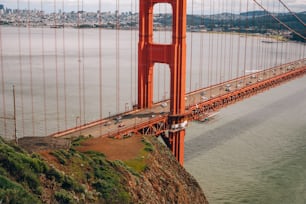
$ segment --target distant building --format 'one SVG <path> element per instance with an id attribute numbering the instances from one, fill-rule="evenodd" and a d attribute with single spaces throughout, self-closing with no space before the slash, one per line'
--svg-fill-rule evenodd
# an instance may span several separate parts
<path id="1" fill-rule="evenodd" d="M 4 14 L 4 7 L 1 3 L 0 6 L 0 14 Z"/>

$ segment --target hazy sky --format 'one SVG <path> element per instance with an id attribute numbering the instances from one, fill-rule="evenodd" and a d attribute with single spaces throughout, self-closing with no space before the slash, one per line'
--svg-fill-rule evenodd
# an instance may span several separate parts
<path id="1" fill-rule="evenodd" d="M 58 11 L 60 9 L 66 11 L 77 11 L 78 9 L 88 11 L 96 11 L 100 8 L 99 4 L 101 1 L 101 11 L 112 11 L 116 10 L 116 0 L 0 0 L 0 4 L 4 4 L 5 7 L 11 8 L 15 8 L 19 7 L 21 9 L 28 8 L 35 9 L 41 9 L 41 5 L 44 10 L 50 12 L 54 11 L 54 10 Z M 240 9 L 243 12 L 249 10 L 261 10 L 257 5 L 256 7 L 253 0 L 187 0 L 188 9 L 187 13 L 195 13 L 200 14 L 202 11 L 205 14 L 229 12 L 239 13 Z M 288 11 L 279 3 L 279 0 L 256 0 L 260 3 L 270 11 L 280 12 L 284 12 Z M 119 0 L 119 11 L 129 11 L 138 12 L 138 4 L 139 0 Z M 289 8 L 295 12 L 306 11 L 306 0 L 282 0 Z M 167 10 L 165 4 L 160 6 L 156 6 L 155 10 L 160 11 L 166 10 L 169 14 L 170 9 L 168 6 Z"/>

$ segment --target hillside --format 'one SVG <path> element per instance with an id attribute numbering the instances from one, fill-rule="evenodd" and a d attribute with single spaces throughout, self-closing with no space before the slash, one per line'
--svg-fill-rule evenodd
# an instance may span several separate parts
<path id="1" fill-rule="evenodd" d="M 15 144 L 9 144 L 0 139 L 0 203 L 208 203 L 201 189 L 195 179 L 178 164 L 168 149 L 158 142 L 155 137 L 145 137 L 135 136 L 124 140 L 103 139 L 103 144 L 94 149 L 99 139 L 86 139 L 82 137 L 75 139 L 69 146 L 65 145 L 50 149 L 46 138 L 41 142 L 33 141 L 34 146 L 29 146 L 29 141 L 20 141 L 27 149 L 35 152 L 30 154 Z M 134 149 L 129 155 L 125 155 L 128 149 Z M 117 152 L 114 143 L 117 143 Z M 38 145 L 45 148 L 36 148 Z M 87 151 L 92 148 L 96 151 Z"/>
<path id="2" fill-rule="evenodd" d="M 237 32 L 244 33 L 254 33 L 269 34 L 281 32 L 286 32 L 289 30 L 274 19 L 268 14 L 264 11 L 250 11 L 243 13 L 239 14 L 229 13 L 225 13 L 210 15 L 187 15 L 187 28 L 190 30 L 195 31 L 198 29 L 205 29 L 209 31 Z M 289 13 L 272 13 L 275 17 L 295 31 L 304 36 L 306 35 L 305 27 L 296 17 Z M 170 26 L 172 23 L 172 15 L 166 14 L 160 14 L 159 18 L 156 18 L 155 21 L 156 22 L 163 26 Z M 293 32 L 289 38 L 293 40 L 305 42 L 306 41 L 295 34 Z M 306 12 L 295 13 L 303 22 L 306 22 Z"/>

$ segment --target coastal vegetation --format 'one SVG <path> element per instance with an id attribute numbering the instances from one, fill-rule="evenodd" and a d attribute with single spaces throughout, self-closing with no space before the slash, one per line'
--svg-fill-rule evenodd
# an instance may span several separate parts
<path id="1" fill-rule="evenodd" d="M 86 142 L 93 138 L 86 138 L 81 136 L 71 141 L 70 147 L 57 149 L 43 150 L 31 152 L 25 150 L 16 144 L 5 141 L 0 137 L 0 203 L 92 203 L 135 203 L 139 202 L 148 203 L 153 203 L 159 200 L 171 202 L 183 200 L 194 200 L 198 203 L 207 203 L 206 199 L 201 189 L 195 180 L 178 164 L 173 156 L 166 147 L 162 145 L 153 137 L 139 137 L 140 147 L 137 154 L 131 158 L 124 160 L 110 160 L 102 151 L 82 150 Z M 122 142 L 129 140 L 129 138 L 122 140 Z M 139 140 L 135 138 L 132 140 Z"/>

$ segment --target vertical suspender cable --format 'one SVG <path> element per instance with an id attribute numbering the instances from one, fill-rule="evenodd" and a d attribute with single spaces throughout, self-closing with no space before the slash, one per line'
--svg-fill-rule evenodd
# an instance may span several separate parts
<path id="1" fill-rule="evenodd" d="M 257 0 L 252 0 L 261 8 L 270 16 L 276 21 L 281 24 L 281 25 L 285 27 L 289 30 L 294 33 L 298 36 L 305 40 L 306 39 L 305 36 L 304 36 L 300 33 L 293 29 L 283 22 L 270 12 L 260 3 L 259 4 Z"/>
<path id="2" fill-rule="evenodd" d="M 119 70 L 120 66 L 119 64 L 120 62 L 119 56 L 120 58 L 120 44 L 119 46 L 120 35 L 119 30 L 120 26 L 119 17 L 120 17 L 119 10 L 119 0 L 116 0 L 116 113 L 118 114 L 120 111 L 120 68 Z"/>
<path id="3" fill-rule="evenodd" d="M 254 43 L 255 37 L 252 33 L 251 38 L 251 48 L 250 52 L 251 52 L 249 56 L 250 56 L 250 61 L 248 69 L 252 70 L 254 66 L 253 67 L 254 62 L 254 58 L 256 57 L 253 56 L 255 47 Z M 255 14 L 253 13 L 251 22 L 249 22 L 249 26 L 254 26 L 254 20 L 255 16 L 254 16 Z M 253 10 L 254 12 L 254 9 Z"/>
<path id="4" fill-rule="evenodd" d="M 260 38 L 262 37 L 256 37 L 256 52 L 255 57 L 254 55 L 256 61 L 255 62 L 255 69 L 260 70 L 261 70 L 260 56 L 261 52 L 260 49 L 261 45 L 261 41 Z M 254 27 L 256 23 L 255 17 L 255 14 L 253 14 L 253 20 L 252 18 L 253 23 Z M 255 5 L 254 3 L 253 6 L 253 10 L 256 10 Z"/>
<path id="5" fill-rule="evenodd" d="M 240 76 L 240 51 L 241 47 L 240 46 L 241 42 L 240 42 L 241 40 L 239 39 L 241 39 L 238 35 L 238 42 L 237 57 L 237 61 L 236 74 L 236 78 Z M 239 26 L 239 34 L 240 36 L 241 30 L 241 15 L 239 15 L 239 20 L 238 18 L 239 24 L 238 22 Z M 238 2 L 240 2 L 239 5 L 239 14 L 241 14 L 242 4 L 241 0 Z"/>
<path id="6" fill-rule="evenodd" d="M 273 43 L 268 44 L 270 45 L 270 50 L 268 51 L 269 53 L 269 60 L 268 64 L 270 66 L 268 66 L 269 68 L 274 66 L 272 64 L 273 60 L 272 57 L 273 59 L 273 54 L 275 54 L 271 51 L 273 50 L 273 45 L 274 47 Z M 273 23 L 273 19 L 271 19 L 270 15 L 269 17 L 269 22 L 267 23 L 271 24 L 268 26 L 270 27 L 272 26 L 274 22 Z M 268 3 L 269 5 L 268 7 L 271 5 Z M 271 38 L 271 36 L 268 37 Z M 274 7 L 273 8 L 274 10 Z"/>
<path id="7" fill-rule="evenodd" d="M 45 44 L 44 37 L 45 35 L 44 30 L 44 26 L 42 26 L 41 29 L 41 42 L 42 48 L 41 46 L 42 52 L 42 68 L 43 86 L 43 101 L 44 119 L 44 134 L 47 135 L 47 107 L 46 103 L 47 99 L 46 94 L 46 75 L 45 52 Z M 42 19 L 44 14 L 43 11 L 43 0 L 41 0 L 41 19 Z"/>
<path id="8" fill-rule="evenodd" d="M 263 52 L 264 53 L 263 58 L 263 63 L 264 69 L 267 69 L 269 67 L 268 64 L 268 54 L 267 49 L 268 51 L 268 46 L 264 45 L 263 48 L 264 49 Z M 265 18 L 264 22 L 266 29 L 268 26 L 268 15 L 265 11 Z M 265 38 L 267 37 L 266 35 Z"/>
<path id="9" fill-rule="evenodd" d="M 225 36 L 223 32 L 225 31 L 221 30 L 218 32 L 221 32 L 220 35 L 221 40 L 220 45 L 220 57 L 218 57 L 218 58 L 220 62 L 220 66 L 219 64 L 220 69 L 220 73 L 219 78 L 220 83 L 222 83 L 224 80 L 224 73 L 223 69 L 225 62 L 225 58 L 223 56 L 226 49 L 226 41 L 224 41 L 224 36 Z M 224 13 L 224 8 L 222 2 L 221 4 L 221 0 L 218 1 L 219 13 Z M 223 17 L 222 19 L 221 17 L 221 22 L 220 22 L 223 28 L 224 21 Z"/>
<path id="10" fill-rule="evenodd" d="M 130 4 L 131 8 L 130 6 L 130 13 L 131 11 L 130 16 L 130 81 L 131 79 L 130 84 L 131 87 L 130 92 L 130 102 L 132 106 L 133 94 L 133 68 L 135 65 L 133 63 L 133 47 L 134 43 L 133 38 L 133 17 L 132 19 L 133 11 L 133 0 L 131 0 Z"/>
<path id="11" fill-rule="evenodd" d="M 254 52 L 255 48 L 254 40 L 258 41 L 257 40 L 257 36 L 251 36 L 251 52 L 250 57 L 251 57 L 250 61 L 249 65 L 250 64 L 248 69 L 254 70 L 252 69 L 255 67 L 257 69 L 259 68 L 254 66 L 254 65 L 254 63 L 255 65 L 254 60 L 256 60 L 256 56 L 254 56 Z M 255 22 L 255 13 L 253 13 L 251 23 L 250 21 L 249 26 L 254 26 Z M 254 9 L 253 10 L 254 12 Z"/>
<path id="12" fill-rule="evenodd" d="M 82 40 L 82 58 L 82 88 L 83 94 L 82 92 L 83 108 L 83 124 L 87 123 L 86 122 L 86 91 L 85 74 L 85 48 L 84 33 L 84 29 L 81 30 Z M 82 0 L 82 16 L 84 13 L 84 0 Z M 87 23 L 83 21 L 86 20 L 86 17 L 83 16 L 82 21 L 82 23 Z"/>
<path id="13" fill-rule="evenodd" d="M 246 21 L 244 26 L 245 38 L 244 54 L 244 61 L 243 76 L 245 76 L 246 72 L 246 68 L 247 64 L 246 66 L 247 58 L 247 54 L 248 48 L 247 50 L 248 36 L 248 18 L 247 16 Z M 249 1 L 247 1 L 246 4 L 246 9 L 248 13 L 249 7 L 248 9 L 249 5 Z"/>
<path id="14" fill-rule="evenodd" d="M 23 81 L 23 69 L 21 45 L 21 35 L 20 31 L 21 23 L 20 3 L 19 0 L 17 0 L 18 19 L 18 48 L 19 54 L 18 52 L 19 60 L 19 77 L 20 77 L 19 81 L 20 85 L 19 84 L 20 89 L 21 101 L 21 112 L 22 130 L 22 137 L 25 136 L 25 130 L 24 105 L 24 95 L 23 90 L 24 86 Z"/>
<path id="15" fill-rule="evenodd" d="M 279 45 L 279 41 L 283 39 L 278 39 L 277 40 L 276 48 L 275 52 L 276 50 L 276 54 L 275 65 L 273 66 L 277 66 L 278 64 L 279 54 L 278 56 L 279 52 L 279 48 L 280 50 Z M 278 13 L 280 13 L 280 3 L 279 1 L 278 8 Z M 279 25 L 278 30 L 279 28 L 279 32 L 278 33 L 280 33 L 281 27 L 281 25 Z M 278 34 L 277 38 L 279 38 L 279 34 Z"/>
<path id="16" fill-rule="evenodd" d="M 58 56 L 57 49 L 58 51 L 57 42 L 57 29 L 54 29 L 54 42 L 55 60 L 55 66 L 56 86 L 56 108 L 57 130 L 59 133 L 60 127 L 59 123 L 60 125 L 59 108 L 59 81 L 58 77 L 59 73 L 58 66 Z M 57 22 L 56 5 L 56 0 L 54 0 L 54 24 L 55 28 L 57 26 Z"/>
<path id="17" fill-rule="evenodd" d="M 279 56 L 280 60 L 280 64 L 284 64 L 285 60 L 284 62 L 285 55 L 284 57 L 284 49 L 285 39 L 282 39 L 281 48 L 280 49 L 281 53 L 280 51 L 280 58 Z M 281 25 L 279 25 L 279 29 L 281 29 Z"/>
<path id="18" fill-rule="evenodd" d="M 209 49 L 208 58 L 208 86 L 211 87 L 212 85 L 212 63 L 213 65 L 212 60 L 213 56 L 212 53 L 213 49 L 211 48 L 213 48 L 212 43 L 212 27 L 213 23 L 211 22 L 212 10 L 212 0 L 210 0 L 210 5 L 209 3 L 210 10 L 210 14 L 209 23 L 210 27 L 209 38 L 209 47 L 208 51 Z M 212 96 L 212 92 L 211 91 L 213 89 L 208 89 L 210 90 L 209 96 L 211 97 Z"/>
<path id="19" fill-rule="evenodd" d="M 297 13 L 294 13 L 291 9 L 290 10 L 288 6 L 286 6 L 286 4 L 281 0 L 277 0 L 293 15 L 301 24 L 304 24 L 302 25 L 306 26 L 305 22 L 300 18 L 295 14 Z"/>
<path id="20" fill-rule="evenodd" d="M 2 134 L 3 133 L 5 137 L 7 135 L 7 131 L 6 112 L 6 103 L 5 90 L 5 86 L 4 79 L 5 81 L 4 72 L 3 54 L 3 50 L 2 33 L 2 29 L 0 25 L 0 62 L 1 84 L 2 98 L 2 102 L 3 118 L 4 122 L 3 124 L 3 128 L 4 132 L 1 131 L 0 134 Z M 0 19 L 1 21 L 1 16 Z"/>
<path id="21" fill-rule="evenodd" d="M 259 70 L 263 70 L 264 69 L 263 60 L 263 51 L 262 38 L 262 34 L 261 36 L 257 41 L 258 46 L 257 51 L 257 67 Z M 256 23 L 257 19 L 254 18 L 254 24 Z M 254 3 L 254 11 L 256 7 L 256 6 Z"/>
<path id="22" fill-rule="evenodd" d="M 230 51 L 229 56 L 229 68 L 228 79 L 232 79 L 233 77 L 233 71 L 232 73 L 233 66 L 234 60 L 233 62 L 234 53 L 233 42 L 233 38 L 234 36 L 233 31 L 230 31 L 230 44 L 229 53 Z M 234 4 L 233 2 L 235 1 L 231 1 L 231 16 L 230 23 L 231 27 L 235 27 L 233 26 L 234 24 L 234 14 L 233 10 L 234 8 Z"/>
<path id="23" fill-rule="evenodd" d="M 218 70 L 219 72 L 218 65 L 219 61 L 218 57 L 219 51 L 219 37 L 217 33 L 216 35 L 216 31 L 217 29 L 215 28 L 216 22 L 217 20 L 215 14 L 217 13 L 213 13 L 213 28 L 212 30 L 214 38 L 213 42 L 213 46 L 214 44 L 216 45 L 212 47 L 214 48 L 213 60 L 215 68 L 214 79 L 215 79 L 214 83 L 217 84 L 219 79 L 218 76 Z M 213 12 L 216 12 L 218 10 L 216 6 L 215 5 L 215 1 L 212 2 L 214 2 L 212 6 Z"/>
<path id="24" fill-rule="evenodd" d="M 164 92 L 165 90 L 164 97 L 164 101 L 167 97 L 166 88 L 167 87 L 166 84 L 167 83 L 166 76 L 166 70 L 167 68 L 165 64 L 164 67 L 164 84 L 163 82 L 164 88 Z M 167 7 L 165 4 L 164 8 L 165 6 L 165 13 L 164 26 L 168 25 L 167 24 Z M 164 39 L 166 43 L 167 40 L 167 29 L 164 29 Z M 172 23 L 174 23 L 173 21 Z M 169 92 L 168 94 L 170 94 Z"/>
<path id="25" fill-rule="evenodd" d="M 190 79 L 189 90 L 191 93 L 192 89 L 192 78 L 193 62 L 192 64 L 193 60 L 192 58 L 193 56 L 193 32 L 192 30 L 194 26 L 194 0 L 192 0 L 191 13 L 192 17 L 191 15 L 191 27 L 190 25 L 191 30 L 190 37 L 191 35 L 190 44 L 190 63 L 189 67 L 190 71 L 189 75 Z"/>
<path id="26" fill-rule="evenodd" d="M 204 39 L 204 35 L 201 31 L 200 36 L 200 50 L 199 57 L 200 61 L 199 66 L 199 88 L 203 88 L 203 77 L 204 61 L 204 50 L 203 52 L 204 45 L 203 40 L 204 42 L 203 37 Z M 204 24 L 204 1 L 201 1 L 201 30 Z"/>
<path id="27" fill-rule="evenodd" d="M 79 116 L 76 117 L 79 118 L 79 125 L 81 125 L 82 117 L 82 93 L 81 76 L 81 50 L 80 33 L 80 19 L 81 15 L 80 6 L 80 0 L 78 0 L 77 6 L 78 8 L 77 15 L 78 15 L 77 19 L 78 39 L 78 82 L 79 100 Z"/>
<path id="28" fill-rule="evenodd" d="M 274 67 L 276 64 L 277 60 L 277 56 L 278 50 L 277 51 L 278 45 L 278 41 L 277 36 L 272 37 L 275 38 L 276 38 L 276 46 L 273 47 L 275 47 L 275 51 L 273 52 L 272 53 L 273 57 L 274 55 L 274 59 L 271 59 L 272 62 L 271 63 L 272 66 L 270 67 Z M 272 9 L 273 14 L 275 11 L 275 1 L 273 1 L 272 6 L 273 4 Z M 276 25 L 275 27 L 272 29 L 276 29 Z M 273 51 L 273 49 L 270 50 Z M 278 34 L 273 34 L 276 35 Z"/>
<path id="29" fill-rule="evenodd" d="M 216 48 L 217 48 L 216 65 L 216 81 L 217 83 L 221 83 L 221 57 L 218 55 L 220 55 L 220 51 L 219 44 L 221 45 L 221 42 L 220 44 L 219 39 L 221 35 L 220 30 L 219 32 L 217 28 L 216 30 L 216 39 L 217 37 L 216 41 L 217 43 Z M 220 0 L 218 0 L 217 5 L 217 9 L 215 6 L 217 13 L 220 13 Z M 220 23 L 220 20 L 219 21 Z"/>
<path id="30" fill-rule="evenodd" d="M 102 20 L 101 11 L 102 7 L 101 0 L 99 0 L 99 10 L 98 14 L 99 32 L 99 118 L 102 119 L 103 117 L 103 78 L 102 61 Z M 100 126 L 100 136 L 102 132 L 102 126 Z"/>
<path id="31" fill-rule="evenodd" d="M 138 62 L 137 57 L 137 43 L 136 45 L 137 40 L 138 32 L 135 32 L 134 30 L 134 37 L 135 47 L 134 62 L 135 62 L 134 64 L 136 65 L 134 71 L 135 74 L 134 79 L 134 86 L 135 90 L 134 90 L 135 95 L 134 102 L 135 106 L 137 103 L 137 86 L 138 88 L 137 83 L 137 67 L 138 63 L 136 62 Z M 134 2 L 135 8 L 135 13 L 137 13 L 137 0 L 135 0 L 135 4 Z M 134 16 L 134 22 L 138 21 L 137 20 L 137 16 L 136 15 L 132 15 Z"/>
<path id="32" fill-rule="evenodd" d="M 32 53 L 31 30 L 31 22 L 30 24 L 31 19 L 30 0 L 28 0 L 28 14 L 27 18 L 28 34 L 29 52 L 29 56 L 30 80 L 30 87 L 31 103 L 32 125 L 32 135 L 30 136 L 35 136 L 35 124 L 34 107 L 33 89 L 33 75 L 32 58 Z"/>
<path id="33" fill-rule="evenodd" d="M 221 44 L 222 46 L 221 54 L 223 63 L 223 68 L 221 69 L 222 71 L 222 82 L 226 81 L 225 80 L 226 75 L 224 74 L 226 74 L 227 60 L 226 52 L 228 51 L 227 46 L 227 42 L 226 37 L 228 36 L 224 33 L 225 31 L 224 29 L 222 32 Z M 224 0 L 222 0 L 221 4 L 222 9 L 221 9 L 223 14 L 224 13 L 226 12 L 225 9 Z M 225 21 L 226 20 L 222 18 L 222 23 L 223 27 L 224 27 L 226 23 Z"/>
<path id="34" fill-rule="evenodd" d="M 65 32 L 66 32 L 65 27 L 65 0 L 62 0 L 62 13 L 63 11 L 61 18 L 62 16 L 62 21 L 63 27 L 62 31 L 63 45 L 62 43 L 63 49 L 63 71 L 64 77 L 63 75 L 64 80 L 63 85 L 64 83 L 64 115 L 65 125 L 65 129 L 67 129 L 67 83 L 66 63 L 66 54 L 65 37 L 66 39 Z"/>
<path id="35" fill-rule="evenodd" d="M 158 80 L 157 84 L 158 88 L 157 87 L 158 91 L 158 99 L 156 100 L 160 101 L 160 90 L 161 84 L 160 86 L 161 82 L 160 80 L 161 76 L 161 72 L 160 71 L 161 67 L 159 63 L 158 66 Z M 158 42 L 161 43 L 161 31 L 162 30 L 158 29 L 158 35 L 159 33 L 158 38 Z M 161 13 L 161 4 L 158 4 L 159 11 L 158 15 L 160 19 Z"/>

